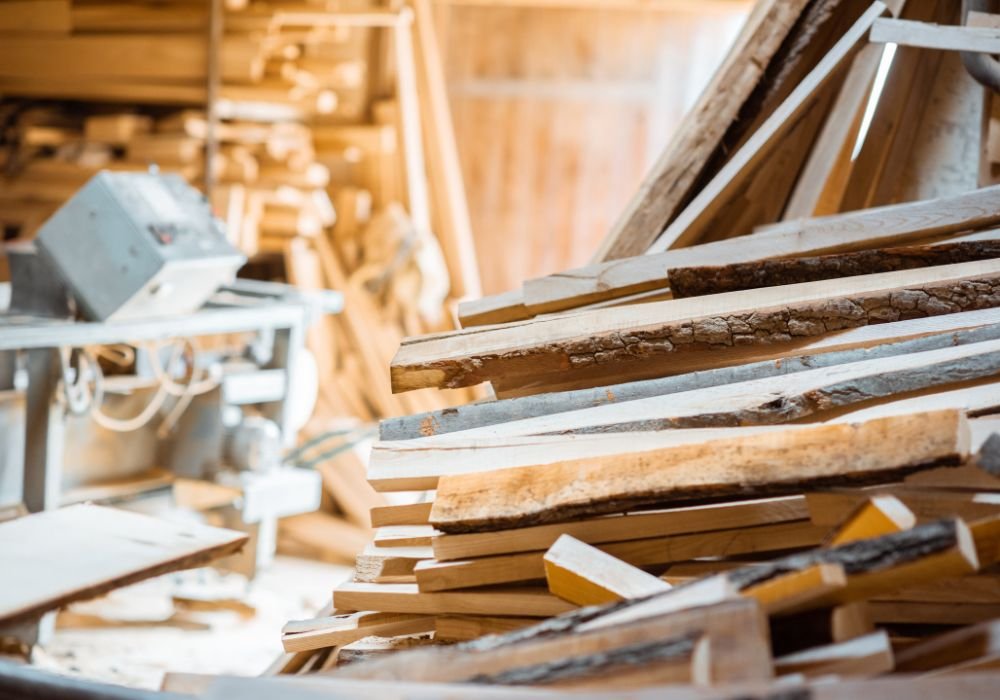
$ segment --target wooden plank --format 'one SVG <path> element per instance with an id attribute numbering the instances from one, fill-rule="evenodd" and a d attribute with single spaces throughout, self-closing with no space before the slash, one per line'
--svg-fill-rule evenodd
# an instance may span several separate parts
<path id="1" fill-rule="evenodd" d="M 410 504 L 381 506 L 370 509 L 371 526 L 378 528 L 387 526 L 428 524 L 432 503 L 428 502 Z"/>
<path id="2" fill-rule="evenodd" d="M 96 597 L 110 590 L 167 572 L 197 567 L 239 550 L 247 540 L 246 534 L 194 524 L 178 524 L 131 512 L 89 505 L 76 505 L 11 520 L 0 524 L 0 558 L 4 563 L 4 583 L 0 590 L 0 620 L 9 623 L 27 620 L 77 601 Z"/>
<path id="3" fill-rule="evenodd" d="M 440 476 L 487 471 L 504 468 L 542 464 L 576 458 L 618 454 L 622 452 L 704 442 L 708 440 L 752 434 L 781 428 L 774 426 L 740 428 L 700 429 L 602 434 L 587 434 L 508 436 L 431 441 L 427 439 L 395 443 L 377 443 L 372 450 L 368 474 L 369 482 L 376 491 L 412 491 L 436 488 Z"/>
<path id="4" fill-rule="evenodd" d="M 770 657 L 766 642 L 766 624 L 756 604 L 747 600 L 733 600 L 718 604 L 648 615 L 610 625 L 598 624 L 606 608 L 588 608 L 527 628 L 458 645 L 419 651 L 336 672 L 337 677 L 405 680 L 413 682 L 441 681 L 456 682 L 478 677 L 493 677 L 509 670 L 620 649 L 658 640 L 669 640 L 680 636 L 708 634 L 714 642 L 707 680 L 720 683 L 767 679 L 771 676 Z"/>
<path id="5" fill-rule="evenodd" d="M 503 400 L 479 402 L 437 411 L 387 419 L 380 422 L 380 439 L 387 441 L 411 440 L 557 413 L 668 394 L 859 361 L 899 355 L 1000 338 L 1000 310 L 988 309 L 923 319 L 915 319 L 846 330 L 834 336 L 798 349 L 798 354 L 784 356 L 735 366 L 581 390 L 556 392 Z M 406 444 L 382 444 L 374 447 L 373 462 L 389 458 L 385 451 L 406 449 Z M 414 449 L 426 449 L 427 442 L 414 443 Z"/>
<path id="6" fill-rule="evenodd" d="M 448 335 L 405 341 L 390 364 L 394 392 L 433 386 L 453 388 L 472 385 L 491 378 L 526 373 L 536 376 L 548 372 L 562 373 L 602 365 L 626 364 L 658 355 L 674 356 L 695 350 L 720 349 L 762 344 L 779 344 L 797 338 L 823 335 L 833 330 L 904 319 L 1000 306 L 1000 260 L 983 261 L 853 277 L 849 286 L 837 279 L 601 310 L 483 330 L 459 331 Z"/>
<path id="7" fill-rule="evenodd" d="M 835 491 L 810 493 L 805 495 L 811 520 L 816 525 L 833 527 L 837 525 L 868 500 L 871 495 L 880 491 L 899 499 L 922 521 L 952 516 L 970 520 L 997 514 L 1000 510 L 1000 494 L 932 488 L 928 489 L 894 485 L 890 487 L 877 487 L 871 490 L 846 489 Z"/>
<path id="8" fill-rule="evenodd" d="M 415 584 L 380 584 L 357 582 L 345 582 L 334 590 L 334 606 L 341 610 L 376 610 L 384 612 L 409 613 L 423 615 L 454 614 L 525 617 L 550 617 L 567 611 L 575 607 L 542 589 L 533 588 L 513 589 L 502 588 L 485 591 L 461 591 L 421 592 Z"/>
<path id="9" fill-rule="evenodd" d="M 434 618 L 427 616 L 373 612 L 361 612 L 324 617 L 312 620 L 294 621 L 286 624 L 282 631 L 282 644 L 285 652 L 298 652 L 344 645 L 371 635 L 392 636 L 432 631 L 434 627 Z"/>
<path id="10" fill-rule="evenodd" d="M 846 587 L 846 575 L 841 564 L 819 563 L 807 568 L 788 573 L 749 587 L 742 594 L 758 601 L 768 615 L 790 614 L 810 606 L 818 599 L 826 599 L 830 594 Z"/>
<path id="11" fill-rule="evenodd" d="M 666 271 L 670 268 L 750 262 L 770 258 L 845 252 L 917 242 L 928 237 L 983 228 L 1000 222 L 997 201 L 1000 196 L 1000 185 L 962 194 L 930 200 L 904 203 L 792 222 L 776 229 L 747 236 L 578 268 L 525 282 L 522 302 L 534 314 L 559 311 L 652 289 L 661 289 L 668 286 Z"/>
<path id="12" fill-rule="evenodd" d="M 433 541 L 434 556 L 439 561 L 444 561 L 510 553 L 541 550 L 550 546 L 564 533 L 590 544 L 595 544 L 723 530 L 731 530 L 803 520 L 806 514 L 805 496 L 788 496 L 755 501 L 692 506 L 660 511 L 644 511 L 579 520 L 562 523 L 488 532 L 437 536 Z"/>
<path id="13" fill-rule="evenodd" d="M 431 3 L 427 0 L 415 0 L 412 4 L 416 44 L 414 56 L 416 62 L 415 71 L 425 146 L 434 228 L 448 267 L 452 297 L 476 297 L 482 293 L 469 215 L 452 120 Z"/>
<path id="14" fill-rule="evenodd" d="M 988 621 L 932 637 L 898 652 L 896 663 L 897 671 L 910 673 L 925 672 L 960 663 L 969 661 L 982 656 L 989 656 L 1000 653 L 1000 621 Z"/>
<path id="15" fill-rule="evenodd" d="M 704 557 L 731 556 L 815 546 L 823 539 L 824 529 L 797 521 L 753 527 L 605 543 L 598 544 L 598 549 L 633 566 L 644 567 L 660 566 L 675 562 Z M 538 551 L 449 561 L 422 561 L 414 568 L 420 590 L 432 591 L 515 583 L 539 580 L 545 578 L 544 552 Z"/>
<path id="16" fill-rule="evenodd" d="M 496 438 L 515 435 L 552 435 L 572 433 L 637 432 L 706 428 L 710 426 L 763 426 L 783 423 L 816 415 L 829 418 L 832 411 L 843 411 L 853 405 L 880 402 L 872 409 L 883 409 L 893 403 L 884 401 L 894 396 L 972 381 L 992 382 L 1000 370 L 1000 341 L 988 341 L 965 346 L 866 361 L 661 396 L 494 425 L 438 438 L 425 438 L 428 448 L 439 442 L 446 446 L 459 436 Z M 635 445 L 634 452 L 692 442 L 686 432 L 672 438 L 668 436 L 651 438 Z M 610 452 L 595 452 L 594 457 L 607 456 Z M 510 466 L 519 466 L 515 455 Z M 551 456 L 538 461 L 551 463 Z M 690 434 L 696 442 L 699 434 Z"/>
<path id="17" fill-rule="evenodd" d="M 696 497 L 747 496 L 756 491 L 794 491 L 834 477 L 844 483 L 872 480 L 890 481 L 904 473 L 937 464 L 958 463 L 968 450 L 968 422 L 956 410 L 884 418 L 859 424 L 832 424 L 782 432 L 766 433 L 730 441 L 724 440 L 620 457 L 609 463 L 607 459 L 584 460 L 441 478 L 431 517 L 433 526 L 448 533 L 493 530 L 570 519 L 579 515 L 622 512 L 637 504 L 647 505 Z M 532 499 L 522 497 L 528 484 L 532 490 Z"/>
<path id="18" fill-rule="evenodd" d="M 434 537 L 439 533 L 429 525 L 417 525 L 413 526 L 391 526 L 378 528 L 373 539 L 375 546 L 382 548 L 417 547 L 423 547 L 430 546 Z"/>
<path id="19" fill-rule="evenodd" d="M 523 293 L 519 288 L 511 291 L 460 302 L 458 306 L 458 318 L 461 327 L 480 326 L 484 325 L 505 323 L 530 318 L 533 314 L 529 313 L 523 302 Z"/>
<path id="20" fill-rule="evenodd" d="M 444 615 L 435 617 L 435 638 L 441 641 L 448 641 L 455 642 L 472 640 L 490 634 L 501 634 L 517 630 L 536 623 L 537 619 L 529 618 L 495 617 L 451 615 Z"/>
<path id="21" fill-rule="evenodd" d="M 674 298 L 679 298 L 830 279 L 972 261 L 1000 257 L 1000 231 L 974 235 L 977 240 L 959 239 L 931 245 L 868 250 L 859 252 L 732 264 L 724 266 L 673 268 L 668 271 Z M 980 236 L 989 236 L 984 241 Z"/>
<path id="22" fill-rule="evenodd" d="M 843 187 L 846 174 L 850 172 L 850 158 L 882 56 L 883 47 L 871 44 L 862 48 L 855 57 L 841 87 L 802 169 L 783 214 L 785 220 L 835 213 L 838 209 L 829 205 L 830 200 L 840 201 L 839 189 Z"/>
<path id="23" fill-rule="evenodd" d="M 726 163 L 714 177 L 670 224 L 649 248 L 647 252 L 656 253 L 696 242 L 713 215 L 723 206 L 758 164 L 769 155 L 771 151 L 828 84 L 844 67 L 862 46 L 872 24 L 887 9 L 883 3 L 875 2 L 840 39 L 781 104 Z"/>
<path id="24" fill-rule="evenodd" d="M 670 584 L 568 535 L 562 535 L 546 552 L 543 558 L 546 580 L 550 592 L 565 600 L 580 606 L 601 604 L 626 599 L 639 598 L 672 589 Z"/>
<path id="25" fill-rule="evenodd" d="M 889 495 L 875 495 L 866 501 L 832 532 L 828 541 L 831 546 L 836 546 L 859 540 L 866 539 L 912 528 L 916 523 L 916 516 L 897 497 Z"/>
<path id="26" fill-rule="evenodd" d="M 816 678 L 827 676 L 869 677 L 891 672 L 894 667 L 893 650 L 887 633 L 882 630 L 874 633 L 845 642 L 807 650 L 774 659 L 775 671 L 778 675 L 800 674 L 808 678 Z"/>
<path id="27" fill-rule="evenodd" d="M 793 2 L 770 2 L 757 8 L 732 49 L 664 151 L 646 176 L 635 194 L 603 241 L 594 259 L 598 262 L 623 258 L 642 254 L 684 206 L 692 189 L 730 126 L 762 77 L 772 57 L 776 54 L 807 3 L 797 0 Z"/>
<path id="28" fill-rule="evenodd" d="M 877 43 L 894 43 L 898 45 L 941 50 L 978 52 L 992 54 L 1000 53 L 1000 28 L 991 27 L 949 26 L 903 19 L 882 18 L 875 21 L 871 28 L 870 41 Z"/>
<path id="29" fill-rule="evenodd" d="M 808 601 L 808 608 L 821 608 L 836 604 L 853 602 L 891 593 L 907 586 L 944 578 L 962 576 L 975 572 L 979 566 L 975 543 L 969 528 L 960 519 L 936 521 L 908 530 L 872 539 L 857 541 L 836 547 L 811 550 L 728 572 L 724 575 L 738 588 L 743 590 L 792 571 L 800 571 L 822 563 L 840 564 L 847 575 L 846 585 L 835 590 L 825 597 Z"/>
<path id="30" fill-rule="evenodd" d="M 355 580 L 367 582 L 394 583 L 402 583 L 413 582 L 414 568 L 419 561 L 433 558 L 432 547 L 381 547 L 374 544 L 369 545 L 357 556 L 355 566 Z"/>

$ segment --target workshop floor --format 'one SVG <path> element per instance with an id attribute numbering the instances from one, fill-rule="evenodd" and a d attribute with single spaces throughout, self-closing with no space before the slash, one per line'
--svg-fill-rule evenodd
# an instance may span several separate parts
<path id="1" fill-rule="evenodd" d="M 250 675 L 259 675 L 281 653 L 280 630 L 287 620 L 310 617 L 330 600 L 332 589 L 351 574 L 350 567 L 281 556 L 248 585 L 244 577 L 204 569 L 165 576 L 113 592 L 105 598 L 72 606 L 69 611 L 60 614 L 52 641 L 35 651 L 34 664 L 49 670 L 146 689 L 158 689 L 166 672 Z M 193 610 L 173 597 L 213 601 Z"/>

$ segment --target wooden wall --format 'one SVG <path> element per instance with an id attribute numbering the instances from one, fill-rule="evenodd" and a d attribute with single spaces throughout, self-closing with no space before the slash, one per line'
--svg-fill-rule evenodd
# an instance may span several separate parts
<path id="1" fill-rule="evenodd" d="M 728 49 L 752 3 L 745 0 L 546 0 L 490 3 L 473 0 L 437 0 L 436 13 L 451 103 L 485 293 L 496 293 L 519 286 L 522 280 L 586 263 L 678 123 Z"/>

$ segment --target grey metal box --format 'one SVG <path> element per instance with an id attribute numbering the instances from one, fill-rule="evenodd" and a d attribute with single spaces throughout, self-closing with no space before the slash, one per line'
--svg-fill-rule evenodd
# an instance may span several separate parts
<path id="1" fill-rule="evenodd" d="M 225 239 L 221 223 L 214 218 L 203 196 L 178 176 L 143 173 L 103 171 L 97 174 L 42 225 L 35 239 L 39 250 L 65 281 L 86 315 L 92 320 L 121 320 L 175 315 L 196 311 L 221 285 L 231 281 L 247 259 Z"/>

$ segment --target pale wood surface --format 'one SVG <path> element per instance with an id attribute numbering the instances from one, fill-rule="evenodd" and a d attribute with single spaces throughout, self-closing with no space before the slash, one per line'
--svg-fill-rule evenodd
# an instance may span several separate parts
<path id="1" fill-rule="evenodd" d="M 848 285 L 840 280 L 828 280 L 593 311 L 545 320 L 533 320 L 506 326 L 470 330 L 404 341 L 390 365 L 394 392 L 431 386 L 446 387 L 466 386 L 509 373 L 562 371 L 594 365 L 636 362 L 656 354 L 691 352 L 694 348 L 731 347 L 738 342 L 731 324 L 748 329 L 747 344 L 773 344 L 790 341 L 793 335 L 803 337 L 823 335 L 834 329 L 898 320 L 903 309 L 894 306 L 911 306 L 899 292 L 937 292 L 937 297 L 972 281 L 988 285 L 971 297 L 948 296 L 954 302 L 965 300 L 967 308 L 951 303 L 925 302 L 924 309 L 916 309 L 917 298 L 913 298 L 911 316 L 928 316 L 1000 305 L 1000 297 L 990 290 L 1000 283 L 1000 261 L 990 260 L 914 270 L 857 276 Z M 787 321 L 760 337 L 753 335 L 768 314 L 785 313 Z"/>
<path id="2" fill-rule="evenodd" d="M 15 519 L 0 525 L 0 559 L 3 563 L 3 584 L 0 588 L 0 619 L 9 622 L 33 617 L 76 601 L 95 597 L 112 589 L 163 573 L 203 565 L 216 558 L 235 552 L 246 542 L 247 536 L 242 533 L 190 523 L 178 524 L 131 512 L 89 505 L 77 505 Z"/>
<path id="3" fill-rule="evenodd" d="M 719 440 L 698 445 L 669 448 L 656 452 L 623 455 L 611 462 L 601 458 L 441 478 L 431 516 L 432 525 L 445 532 L 479 531 L 565 520 L 578 515 L 620 512 L 637 503 L 649 504 L 681 499 L 694 495 L 733 496 L 753 492 L 755 486 L 791 489 L 804 487 L 809 481 L 836 478 L 846 481 L 890 480 L 902 471 L 911 471 L 941 463 L 956 463 L 968 453 L 969 429 L 965 418 L 955 410 L 876 419 L 865 423 L 829 424 L 820 427 L 755 435 L 735 441 Z"/>

